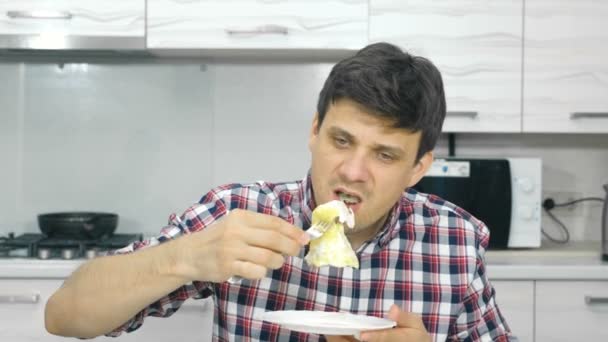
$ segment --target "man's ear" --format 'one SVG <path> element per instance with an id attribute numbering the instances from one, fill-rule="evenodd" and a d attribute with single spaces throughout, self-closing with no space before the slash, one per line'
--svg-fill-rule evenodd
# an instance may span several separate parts
<path id="1" fill-rule="evenodd" d="M 410 179 L 409 187 L 413 186 L 419 182 L 420 180 L 426 173 L 432 164 L 434 156 L 432 150 L 424 154 L 416 164 L 414 167 L 414 171 Z"/>
<path id="2" fill-rule="evenodd" d="M 313 119 L 310 131 L 308 146 L 310 150 L 311 149 L 315 139 L 317 138 L 319 131 L 319 126 L 318 113 L 315 113 L 314 119 Z"/>

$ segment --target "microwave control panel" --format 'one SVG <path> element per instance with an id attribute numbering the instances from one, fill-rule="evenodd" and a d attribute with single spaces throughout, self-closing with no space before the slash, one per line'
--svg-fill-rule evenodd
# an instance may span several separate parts
<path id="1" fill-rule="evenodd" d="M 469 161 L 453 161 L 442 159 L 435 159 L 431 165 L 425 176 L 430 177 L 461 177 L 466 178 L 470 177 L 471 166 Z"/>

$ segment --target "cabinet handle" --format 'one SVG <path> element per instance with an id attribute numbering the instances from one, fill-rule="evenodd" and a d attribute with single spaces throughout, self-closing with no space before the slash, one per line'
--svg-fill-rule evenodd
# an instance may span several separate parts
<path id="1" fill-rule="evenodd" d="M 41 10 L 35 10 L 31 11 L 7 11 L 6 14 L 9 18 L 16 19 L 59 19 L 68 20 L 72 19 L 73 15 L 72 13 L 65 11 Z"/>
<path id="2" fill-rule="evenodd" d="M 0 304 L 34 304 L 38 303 L 40 299 L 40 295 L 38 294 L 34 294 L 30 295 L 0 295 Z"/>
<path id="3" fill-rule="evenodd" d="M 585 298 L 585 303 L 588 305 L 607 304 L 608 304 L 608 297 L 596 297 L 587 295 L 583 298 Z"/>
<path id="4" fill-rule="evenodd" d="M 249 35 L 262 34 L 277 34 L 288 35 L 289 33 L 288 28 L 284 26 L 278 25 L 263 25 L 254 28 L 246 29 L 231 29 L 229 28 L 225 29 L 225 32 L 230 35 L 240 35 L 245 34 Z"/>
<path id="5" fill-rule="evenodd" d="M 467 117 L 473 119 L 477 117 L 478 116 L 478 112 L 476 111 L 448 111 L 447 114 L 448 116 L 455 117 Z"/>
<path id="6" fill-rule="evenodd" d="M 608 112 L 575 112 L 570 114 L 570 119 L 575 120 L 575 119 L 590 118 L 608 118 Z"/>

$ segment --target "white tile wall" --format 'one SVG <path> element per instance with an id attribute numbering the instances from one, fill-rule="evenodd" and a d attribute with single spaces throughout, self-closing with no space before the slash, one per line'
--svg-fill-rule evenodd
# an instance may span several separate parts
<path id="1" fill-rule="evenodd" d="M 331 68 L 332 64 L 293 65 L 289 64 L 263 65 L 224 64 L 214 67 L 215 91 L 214 100 L 215 104 L 214 145 L 218 150 L 213 167 L 213 178 L 215 185 L 231 182 L 250 182 L 258 180 L 283 181 L 304 178 L 310 161 L 307 143 L 313 117 L 315 113 L 318 94 Z"/>
<path id="2" fill-rule="evenodd" d="M 23 85 L 21 81 L 20 72 L 23 70 L 16 64 L 0 64 L 0 227 L 12 226 L 16 222 L 18 215 L 18 208 L 17 203 L 19 200 L 19 189 L 21 181 L 20 173 L 21 139 L 22 129 L 19 115 L 20 111 L 19 105 Z M 0 235 L 2 235 L 2 228 L 0 228 Z"/>
<path id="3" fill-rule="evenodd" d="M 216 62 L 203 65 L 199 62 L 161 63 L 131 61 L 127 63 L 64 64 L 63 68 L 53 63 L 0 63 L 0 155 L 3 159 L 0 174 L 0 233 L 37 231 L 36 213 L 63 210 L 103 210 L 117 212 L 121 215 L 120 231 L 142 231 L 149 235 L 155 234 L 172 212 L 181 212 L 213 186 L 229 182 L 276 181 L 299 179 L 306 173 L 309 161 L 307 139 L 319 92 L 332 63 L 306 63 Z M 569 191 L 591 196 L 603 196 L 600 184 L 608 182 L 608 135 L 519 135 L 457 134 L 457 153 L 463 155 L 484 155 L 539 156 L 543 158 L 544 187 L 548 191 Z M 599 239 L 599 204 L 588 203 L 564 214 L 564 222 L 570 227 L 574 239 Z M 447 155 L 446 142 L 441 139 L 437 155 Z M 545 217 L 546 228 L 551 232 L 556 227 Z"/>
<path id="4" fill-rule="evenodd" d="M 23 145 L 21 153 L 17 143 L 3 144 L 9 159 L 22 160 L 20 168 L 22 182 L 10 193 L 2 193 L 2 203 L 21 199 L 17 205 L 18 216 L 3 224 L 3 230 L 18 231 L 37 231 L 36 214 L 43 212 L 81 210 L 109 211 L 120 213 L 119 231 L 157 232 L 172 211 L 180 211 L 200 198 L 201 192 L 211 186 L 211 91 L 208 73 L 198 65 L 162 65 L 140 64 L 120 65 L 88 64 L 67 64 L 62 67 L 55 64 L 28 64 L 23 66 L 24 98 L 23 110 L 3 113 L 3 117 L 17 116 L 24 123 L 21 129 L 14 123 L 6 129 L 16 135 L 22 134 Z M 2 177 L 3 182 L 10 177 Z"/>

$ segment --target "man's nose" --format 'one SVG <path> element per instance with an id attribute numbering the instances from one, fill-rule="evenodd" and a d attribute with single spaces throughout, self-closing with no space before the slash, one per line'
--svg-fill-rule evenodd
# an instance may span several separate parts
<path id="1" fill-rule="evenodd" d="M 368 161 L 366 157 L 363 153 L 352 153 L 344 159 L 339 171 L 344 180 L 351 182 L 364 182 L 368 180 L 369 176 Z"/>

